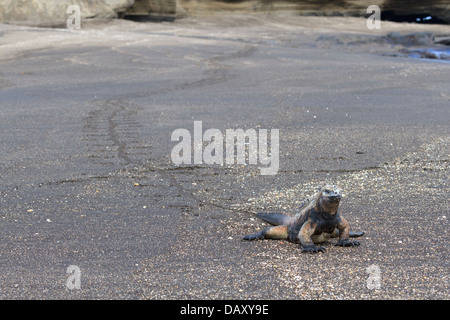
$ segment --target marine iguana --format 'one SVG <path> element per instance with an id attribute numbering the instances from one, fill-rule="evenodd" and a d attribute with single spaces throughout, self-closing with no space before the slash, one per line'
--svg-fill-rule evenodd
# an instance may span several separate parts
<path id="1" fill-rule="evenodd" d="M 348 221 L 338 213 L 338 208 L 342 195 L 339 189 L 332 185 L 326 185 L 319 190 L 309 201 L 305 202 L 300 207 L 298 213 L 294 216 L 282 213 L 257 213 L 256 216 L 275 226 L 264 229 L 256 234 L 244 236 L 243 240 L 273 239 L 288 240 L 302 245 L 302 252 L 316 253 L 321 252 L 325 252 L 325 248 L 320 246 L 316 246 L 316 243 L 321 243 L 326 242 L 331 238 L 340 237 L 335 245 L 343 247 L 356 246 L 361 244 L 357 241 L 351 241 L 348 237 L 358 237 L 364 235 L 366 232 L 350 232 L 350 227 Z"/>

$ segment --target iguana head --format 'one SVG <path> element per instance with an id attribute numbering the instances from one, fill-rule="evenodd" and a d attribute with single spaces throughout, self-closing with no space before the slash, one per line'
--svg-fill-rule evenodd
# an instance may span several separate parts
<path id="1" fill-rule="evenodd" d="M 332 214 L 336 213 L 337 210 L 341 199 L 342 198 L 342 194 L 341 192 L 336 186 L 332 185 L 327 185 L 323 187 L 322 187 L 319 192 L 320 192 L 318 204 L 321 208 L 323 210 L 331 213 Z"/>

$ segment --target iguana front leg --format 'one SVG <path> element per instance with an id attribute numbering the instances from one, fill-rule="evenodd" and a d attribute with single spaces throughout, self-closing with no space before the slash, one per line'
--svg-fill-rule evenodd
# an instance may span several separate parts
<path id="1" fill-rule="evenodd" d="M 316 228 L 316 223 L 315 225 L 312 221 L 308 220 L 303 225 L 300 230 L 298 237 L 302 246 L 302 252 L 315 253 L 322 252 L 326 252 L 325 248 L 320 246 L 316 246 L 311 239 L 311 237 L 314 233 Z"/>
<path id="2" fill-rule="evenodd" d="M 345 218 L 341 217 L 340 222 L 337 227 L 339 231 L 339 239 L 335 246 L 347 247 L 352 246 L 359 246 L 360 244 L 357 240 L 353 241 L 349 240 L 350 231 L 350 227 L 348 222 Z"/>

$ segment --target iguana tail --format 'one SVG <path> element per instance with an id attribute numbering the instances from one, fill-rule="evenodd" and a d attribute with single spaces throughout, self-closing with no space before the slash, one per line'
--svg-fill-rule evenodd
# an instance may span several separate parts
<path id="1" fill-rule="evenodd" d="M 287 225 L 292 218 L 292 217 L 286 214 L 282 213 L 271 213 L 261 212 L 256 214 L 257 217 L 269 223 L 270 224 L 277 226 L 278 225 Z"/>
<path id="2" fill-rule="evenodd" d="M 364 235 L 365 233 L 364 231 L 356 232 L 354 232 L 350 231 L 349 233 L 349 237 L 360 237 Z"/>

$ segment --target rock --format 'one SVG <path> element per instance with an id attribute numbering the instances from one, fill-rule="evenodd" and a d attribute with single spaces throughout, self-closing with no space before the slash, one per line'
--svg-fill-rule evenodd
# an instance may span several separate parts
<path id="1" fill-rule="evenodd" d="M 328 16 L 365 16 L 368 5 L 367 1 L 359 0 L 224 0 L 0 0 L 0 23 L 14 23 L 43 26 L 64 25 L 69 15 L 65 11 L 70 5 L 75 4 L 80 6 L 82 19 L 91 18 L 113 18 L 119 16 L 147 16 L 151 18 L 163 20 L 189 15 L 219 13 L 226 11 L 236 11 L 245 12 L 287 10 L 303 15 Z M 403 0 L 384 0 L 379 4 L 383 18 L 394 17 L 398 18 L 405 17 L 412 18 L 430 15 L 434 20 L 438 19 L 443 22 L 450 23 L 450 10 L 448 10 L 448 0 L 431 0 L 411 3 Z"/>
<path id="2" fill-rule="evenodd" d="M 177 1 L 175 0 L 136 0 L 135 4 L 128 10 L 127 9 L 126 15 L 136 14 L 137 15 L 158 14 L 162 15 L 166 14 L 167 15 L 173 15 L 176 13 Z"/>
<path id="3" fill-rule="evenodd" d="M 366 10 L 371 3 L 364 0 L 317 0 L 313 1 L 309 0 L 177 0 L 177 6 L 183 8 L 191 15 L 202 14 L 209 14 L 215 12 L 232 11 L 249 12 L 260 11 L 289 10 L 297 12 L 301 15 L 328 16 L 366 16 Z M 448 5 L 448 0 L 407 1 L 401 0 L 385 0 L 375 4 L 379 5 L 381 9 L 381 17 L 383 21 L 383 15 L 400 18 L 405 17 L 413 20 L 425 14 L 433 17 L 433 20 L 438 19 L 443 22 L 450 23 L 450 11 Z"/>
<path id="4" fill-rule="evenodd" d="M 134 4 L 135 0 L 0 0 L 0 23 L 4 23 L 23 24 L 41 26 L 64 25 L 69 15 L 65 12 L 70 5 L 79 5 L 81 14 L 81 19 L 92 18 L 113 18 L 118 16 L 118 14 L 125 11 Z"/>
<path id="5" fill-rule="evenodd" d="M 449 4 L 448 0 L 438 0 L 416 1 L 392 0 L 384 0 L 382 7 L 382 20 L 383 18 L 383 11 L 387 14 L 393 14 L 399 17 L 414 17 L 419 18 L 418 14 L 425 14 L 438 19 L 446 23 L 450 23 L 450 15 Z"/>
<path id="6" fill-rule="evenodd" d="M 435 35 L 434 40 L 435 43 L 443 45 L 450 46 L 450 36 L 443 36 Z"/>
<path id="7" fill-rule="evenodd" d="M 405 46 L 430 46 L 434 45 L 434 34 L 429 32 L 417 32 L 406 34 L 402 34 L 398 32 L 391 32 L 386 36 L 388 41 L 393 44 L 397 44 Z"/>
<path id="8" fill-rule="evenodd" d="M 150 19 L 163 20 L 171 20 L 175 18 L 175 16 L 183 16 L 183 10 L 180 6 L 177 10 L 177 0 L 136 0 L 134 5 L 123 14 L 130 19 L 134 16 L 139 17 L 149 17 Z"/>

